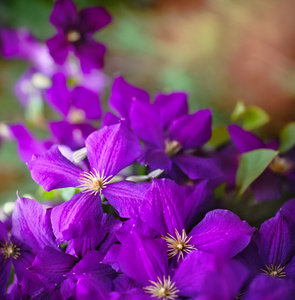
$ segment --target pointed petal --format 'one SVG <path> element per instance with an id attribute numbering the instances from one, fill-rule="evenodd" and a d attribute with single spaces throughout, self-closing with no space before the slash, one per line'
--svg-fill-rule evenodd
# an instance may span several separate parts
<path id="1" fill-rule="evenodd" d="M 65 275 L 73 268 L 78 261 L 78 259 L 73 256 L 67 254 L 54 249 L 50 247 L 46 247 L 38 253 L 33 262 L 32 267 L 29 267 L 31 271 L 38 274 L 44 283 L 49 283 L 58 284 L 66 279 Z"/>
<path id="2" fill-rule="evenodd" d="M 172 92 L 174 93 L 166 94 L 158 94 L 155 99 L 154 105 L 160 109 L 163 117 L 164 123 L 164 127 L 166 127 L 175 119 L 188 114 L 188 105 L 187 100 L 188 94 L 184 92 Z"/>
<path id="3" fill-rule="evenodd" d="M 166 242 L 162 239 L 154 239 L 148 238 L 134 232 L 129 234 L 122 243 L 120 254 L 118 259 L 122 270 L 126 275 L 147 285 L 149 280 L 153 280 L 157 281 L 157 277 L 163 278 L 163 275 L 166 275 L 168 267 L 167 251 Z"/>
<path id="4" fill-rule="evenodd" d="M 80 22 L 80 24 L 79 28 L 81 32 L 88 33 L 95 33 L 95 32 L 109 24 L 112 20 L 112 18 L 110 14 L 102 7 L 89 7 L 84 9 L 79 12 Z"/>
<path id="5" fill-rule="evenodd" d="M 244 221 L 241 221 L 239 217 L 230 211 L 221 209 L 217 209 L 207 213 L 204 219 L 190 232 L 189 236 L 192 236 L 190 243 L 195 246 L 199 250 L 216 254 L 226 257 L 233 257 L 244 249 L 249 243 L 255 228 L 253 228 Z"/>
<path id="6" fill-rule="evenodd" d="M 102 69 L 104 64 L 104 55 L 106 51 L 106 47 L 102 44 L 95 41 L 91 39 L 86 40 L 81 43 L 77 45 L 75 45 L 74 51 L 77 56 L 80 60 L 81 66 L 82 71 L 85 73 L 89 73 L 91 70 L 96 69 Z"/>
<path id="7" fill-rule="evenodd" d="M 168 135 L 170 140 L 174 140 L 178 141 L 183 148 L 188 148 L 190 149 L 199 147 L 203 145 L 210 139 L 211 135 L 211 131 L 212 119 L 211 112 L 208 108 L 203 110 L 200 110 L 190 115 L 186 115 L 181 117 L 177 119 L 169 126 L 168 131 Z"/>
<path id="8" fill-rule="evenodd" d="M 244 153 L 250 151 L 261 148 L 265 148 L 264 144 L 260 139 L 250 132 L 245 130 L 240 127 L 236 125 L 230 125 L 228 128 L 231 140 L 234 145 L 240 153 Z"/>
<path id="9" fill-rule="evenodd" d="M 68 187 L 75 187 L 80 185 L 78 179 L 82 171 L 62 155 L 59 150 L 57 146 L 53 146 L 52 148 L 41 155 L 34 155 L 32 159 L 28 164 L 28 169 L 31 170 L 31 175 L 34 180 L 39 184 L 47 191 L 54 189 Z"/>
<path id="10" fill-rule="evenodd" d="M 81 86 L 79 86 L 74 88 L 71 94 L 72 99 L 72 103 L 74 107 L 85 112 L 85 115 L 86 119 L 91 120 L 98 120 L 101 116 L 102 113 L 99 99 L 98 94 L 94 92 Z"/>
<path id="11" fill-rule="evenodd" d="M 67 42 L 66 37 L 63 33 L 58 33 L 58 34 L 51 38 L 46 41 L 47 47 L 48 45 L 49 52 L 52 57 L 57 64 L 62 64 L 65 62 L 69 52 L 71 49 L 71 45 Z"/>
<path id="12" fill-rule="evenodd" d="M 149 101 L 149 96 L 147 92 L 128 83 L 123 77 L 120 76 L 116 78 L 115 77 L 113 85 L 111 89 L 111 95 L 109 101 L 110 107 L 120 113 L 121 117 L 129 119 L 129 114 L 131 105 L 134 99 L 148 103 Z"/>
<path id="13" fill-rule="evenodd" d="M 145 200 L 140 207 L 139 214 L 141 219 L 154 229 L 160 234 L 165 235 L 168 233 L 174 235 L 176 229 L 179 233 L 184 229 L 183 210 L 183 195 L 185 192 L 185 188 L 177 185 L 174 181 L 167 179 L 162 179 L 158 180 L 154 179 L 150 188 L 145 196 Z"/>
<path id="14" fill-rule="evenodd" d="M 111 205 L 115 208 L 121 218 L 129 218 L 137 216 L 139 207 L 145 200 L 145 195 L 150 186 L 150 183 L 136 183 L 129 181 L 120 181 L 122 182 L 111 183 L 104 189 L 101 191 Z"/>
<path id="15" fill-rule="evenodd" d="M 11 259 L 5 259 L 3 255 L 0 255 L 0 295 L 1 295 L 5 294 L 6 288 L 8 281 L 11 268 Z"/>
<path id="16" fill-rule="evenodd" d="M 58 113 L 64 115 L 62 116 L 67 116 L 68 113 L 70 109 L 70 98 L 71 94 L 67 87 L 65 74 L 61 73 L 57 73 L 53 75 L 52 80 L 52 85 L 46 92 L 46 97 L 47 101 L 52 108 Z"/>
<path id="17" fill-rule="evenodd" d="M 52 228 L 50 219 L 50 215 L 51 211 L 46 209 L 39 203 L 34 200 L 26 198 L 21 198 L 19 197 L 16 202 L 12 216 L 12 220 L 13 224 L 12 228 L 11 233 L 21 241 L 25 243 L 30 246 L 33 250 L 35 252 L 42 249 L 46 246 L 52 247 L 56 249 L 58 248 L 55 239 Z"/>
<path id="18" fill-rule="evenodd" d="M 128 130 L 123 123 L 113 125 L 104 127 L 90 135 L 86 140 L 87 153 L 92 171 L 94 169 L 100 172 L 104 171 L 105 176 L 115 176 L 119 171 L 133 163 L 137 157 L 141 154 L 142 148 L 136 136 Z"/>
<path id="19" fill-rule="evenodd" d="M 153 106 L 148 103 L 146 103 L 139 101 L 133 101 L 130 111 L 130 122 L 132 131 L 141 139 L 159 149 L 165 150 L 164 143 L 165 138 L 164 131 L 164 126 L 160 111 L 158 108 Z"/>
<path id="20" fill-rule="evenodd" d="M 74 25 L 76 25 L 78 18 L 77 11 L 74 3 L 70 0 L 57 0 L 55 3 L 53 10 L 50 16 L 50 21 L 57 29 L 62 30 L 66 30 Z"/>
<path id="21" fill-rule="evenodd" d="M 279 211 L 276 216 L 266 221 L 262 224 L 260 229 L 256 235 L 256 242 L 258 246 L 260 256 L 266 265 L 270 266 L 271 264 L 277 266 L 279 265 L 284 266 L 291 260 L 294 255 L 295 251 L 295 246 L 293 242 L 295 238 L 295 224 L 289 220 Z"/>
<path id="22" fill-rule="evenodd" d="M 207 158 L 194 156 L 186 154 L 187 155 L 177 155 L 173 157 L 173 161 L 184 173 L 188 175 L 188 177 L 194 180 L 200 179 L 213 180 L 218 180 L 220 185 L 223 181 L 223 174 L 219 169 L 215 160 L 211 158 Z"/>
<path id="23" fill-rule="evenodd" d="M 67 241 L 71 239 L 81 237 L 84 235 L 90 235 L 95 234 L 96 229 L 100 226 L 101 219 L 103 211 L 99 195 L 88 195 L 90 194 L 79 192 L 81 193 L 76 194 L 68 201 L 52 209 L 51 218 L 53 230 L 55 235 L 59 241 Z"/>

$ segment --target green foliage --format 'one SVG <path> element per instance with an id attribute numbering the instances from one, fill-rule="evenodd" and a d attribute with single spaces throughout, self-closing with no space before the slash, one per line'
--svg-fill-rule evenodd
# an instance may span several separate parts
<path id="1" fill-rule="evenodd" d="M 291 122 L 284 126 L 284 127 L 281 131 L 279 137 L 280 142 L 280 146 L 279 151 L 283 153 L 286 152 L 292 148 L 295 144 L 295 122 Z"/>
<path id="2" fill-rule="evenodd" d="M 239 101 L 238 101 L 234 110 L 232 113 L 231 118 L 232 121 L 236 121 L 239 119 L 243 120 L 242 121 L 242 127 L 247 130 L 252 130 L 260 127 L 264 125 L 269 122 L 270 119 L 268 114 L 262 109 L 260 107 L 253 105 L 248 106 L 250 107 L 246 107 L 243 102 Z"/>
<path id="3" fill-rule="evenodd" d="M 225 126 L 218 126 L 212 130 L 212 134 L 210 139 L 208 143 L 208 145 L 214 147 L 212 148 L 217 148 L 220 146 L 221 146 L 230 140 L 230 137 L 228 131 Z"/>
<path id="4" fill-rule="evenodd" d="M 239 189 L 239 195 L 241 196 L 254 180 L 258 178 L 271 162 L 278 153 L 279 152 L 269 149 L 258 149 L 242 154 L 237 173 L 236 178 L 236 182 Z"/>

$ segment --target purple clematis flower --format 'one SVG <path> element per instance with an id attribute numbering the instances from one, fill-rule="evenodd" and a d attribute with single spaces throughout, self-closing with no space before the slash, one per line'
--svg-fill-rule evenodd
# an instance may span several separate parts
<path id="1" fill-rule="evenodd" d="M 48 246 L 52 249 L 58 249 L 52 229 L 50 218 L 51 211 L 45 209 L 42 205 L 31 199 L 23 198 L 18 198 L 15 204 L 15 208 L 12 217 L 12 228 L 10 238 L 2 223 L 0 223 L 0 258 L 1 262 L 0 281 L 0 293 L 4 293 L 8 279 L 11 264 L 13 264 L 18 284 L 20 285 L 23 293 L 32 295 L 38 291 L 45 289 L 42 283 L 29 269 L 36 254 L 45 247 Z"/>
<path id="2" fill-rule="evenodd" d="M 97 225 L 97 218 L 101 218 L 102 210 L 100 199 L 100 193 L 104 194 L 108 200 L 113 204 L 112 200 L 120 202 L 120 198 L 125 192 L 132 197 L 137 197 L 141 190 L 136 193 L 135 189 L 131 190 L 130 188 L 134 183 L 130 182 L 122 183 L 110 183 L 111 179 L 120 171 L 134 162 L 141 152 L 141 146 L 136 136 L 128 130 L 124 124 L 120 123 L 115 125 L 105 127 L 91 134 L 86 140 L 87 157 L 90 165 L 90 169 L 86 170 L 81 169 L 65 158 L 55 146 L 42 155 L 34 156 L 32 160 L 28 165 L 34 180 L 38 183 L 46 190 L 68 187 L 80 187 L 81 192 L 73 196 L 71 200 L 57 207 L 53 208 L 52 215 L 52 221 L 55 234 L 60 241 L 71 239 L 82 235 L 83 232 L 91 231 L 93 227 Z"/>
<path id="3" fill-rule="evenodd" d="M 294 242 L 295 236 L 295 223 L 291 220 L 280 210 L 274 217 L 264 222 L 258 232 L 254 235 L 253 239 L 249 245 L 238 257 L 247 265 L 251 272 L 251 276 L 254 277 L 260 274 L 263 274 L 271 277 L 275 277 L 283 279 L 295 279 L 295 246 Z"/>
<path id="4" fill-rule="evenodd" d="M 103 59 L 105 51 L 105 46 L 93 40 L 92 35 L 97 31 L 109 24 L 111 21 L 111 17 L 104 8 L 100 7 L 85 8 L 78 13 L 74 3 L 70 0 L 57 0 L 55 4 L 49 21 L 56 27 L 57 33 L 54 37 L 48 40 L 47 43 L 50 53 L 58 65 L 65 62 L 69 52 L 73 51 L 80 60 L 82 70 L 87 73 L 94 68 L 101 69 L 103 66 Z"/>
<path id="5" fill-rule="evenodd" d="M 250 186 L 251 190 L 252 190 L 256 200 L 260 202 L 265 201 L 272 200 L 280 198 L 281 194 L 282 187 L 284 182 L 288 181 L 291 188 L 294 184 L 295 173 L 294 164 L 294 158 L 287 153 L 286 155 L 279 155 L 275 157 L 268 167 Z M 267 148 L 273 149 L 277 149 L 279 145 L 273 144 L 268 145 L 264 143 L 257 137 L 253 134 L 243 129 L 236 125 L 230 125 L 228 128 L 229 132 L 232 142 L 238 151 L 242 154 L 253 150 Z"/>
<path id="6" fill-rule="evenodd" d="M 63 73 L 56 73 L 52 78 L 52 85 L 46 92 L 46 97 L 48 102 L 53 108 L 56 111 L 69 121 L 71 123 L 82 123 L 86 120 L 98 120 L 101 116 L 101 107 L 99 98 L 97 93 L 82 86 L 77 86 L 71 91 L 67 88 L 66 77 Z"/>
<path id="7" fill-rule="evenodd" d="M 185 192 L 184 187 L 177 186 L 174 182 L 166 179 L 167 180 L 154 180 L 152 186 L 149 191 L 145 196 L 146 200 L 141 206 L 139 210 L 139 214 L 142 220 L 162 236 L 168 244 L 168 257 L 172 257 L 176 256 L 183 259 L 185 254 L 194 251 L 195 249 L 231 258 L 243 250 L 249 243 L 255 228 L 251 228 L 245 221 L 241 221 L 238 216 L 227 210 L 218 209 L 208 212 L 205 217 L 199 224 L 195 225 L 187 236 L 188 225 L 192 224 L 191 220 L 194 219 L 199 207 L 196 203 L 201 203 L 200 198 L 205 196 L 207 187 L 203 185 L 194 193 L 189 193 L 184 198 Z M 193 209 L 196 213 L 191 213 Z M 157 210 L 153 209 L 157 206 Z"/>
<path id="8" fill-rule="evenodd" d="M 159 239 L 154 239 L 140 235 L 135 230 L 122 241 L 118 258 L 121 271 L 141 285 L 141 294 L 138 288 L 132 291 L 139 295 L 147 294 L 151 297 L 156 297 L 159 299 L 176 299 L 179 297 L 189 297 L 206 296 L 206 299 L 216 299 L 216 291 L 222 299 L 233 299 L 241 287 L 247 276 L 247 270 L 240 264 L 236 261 L 231 260 L 212 255 L 201 251 L 195 251 L 191 253 L 184 259 L 176 270 L 168 266 L 168 261 L 164 254 L 167 248 L 163 240 Z M 217 285 L 218 289 L 211 288 Z"/>

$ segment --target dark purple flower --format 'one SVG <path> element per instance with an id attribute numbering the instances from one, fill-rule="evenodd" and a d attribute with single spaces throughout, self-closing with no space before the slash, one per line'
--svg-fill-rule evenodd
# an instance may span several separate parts
<path id="1" fill-rule="evenodd" d="M 94 33 L 107 25 L 111 22 L 111 17 L 104 8 L 100 7 L 85 8 L 78 13 L 75 6 L 71 0 L 58 0 L 55 4 L 49 21 L 57 28 L 57 34 L 52 38 L 47 41 L 50 53 L 54 59 L 59 64 L 63 64 L 65 61 L 70 51 L 73 51 L 80 60 L 82 70 L 85 72 L 89 72 L 94 68 L 101 69 L 103 66 L 103 59 L 105 51 L 105 46 L 95 41 L 92 37 Z"/>

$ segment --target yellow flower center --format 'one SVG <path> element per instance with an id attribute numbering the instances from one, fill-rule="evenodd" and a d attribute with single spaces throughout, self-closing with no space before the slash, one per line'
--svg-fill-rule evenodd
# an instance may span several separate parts
<path id="1" fill-rule="evenodd" d="M 159 299 L 168 299 L 173 300 L 177 298 L 177 294 L 179 291 L 175 285 L 175 283 L 171 281 L 170 277 L 169 275 L 167 280 L 164 275 L 163 280 L 162 280 L 158 277 L 158 282 L 150 281 L 152 285 L 145 287 L 144 288 L 146 293 L 150 293 L 151 297 L 155 297 Z"/>
<path id="2" fill-rule="evenodd" d="M 81 37 L 81 35 L 78 31 L 74 30 L 72 30 L 68 32 L 67 35 L 67 41 L 70 42 L 74 43 L 75 42 L 79 41 Z"/>
<path id="3" fill-rule="evenodd" d="M 266 264 L 266 270 L 262 269 L 261 271 L 265 274 L 272 277 L 279 277 L 279 278 L 287 276 L 285 275 L 287 274 L 283 271 L 285 267 L 280 267 L 280 265 L 276 266 L 275 267 L 272 263 L 271 266 L 267 266 Z"/>
<path id="4" fill-rule="evenodd" d="M 175 140 L 171 141 L 168 139 L 166 140 L 165 141 L 165 153 L 170 156 L 172 156 L 179 152 L 182 148 L 178 141 Z"/>
<path id="5" fill-rule="evenodd" d="M 10 241 L 9 244 L 7 241 L 5 244 L 4 243 L 0 249 L 0 253 L 4 256 L 5 259 L 9 259 L 11 257 L 16 260 L 20 255 L 20 248 L 19 248 Z"/>
<path id="6" fill-rule="evenodd" d="M 79 179 L 80 184 L 82 184 L 78 187 L 80 188 L 82 192 L 86 192 L 91 194 L 95 194 L 96 195 L 99 191 L 101 194 L 101 190 L 106 187 L 109 182 L 112 175 L 111 175 L 107 177 L 104 175 L 104 169 L 101 174 L 93 168 L 94 172 L 84 172 Z"/>
<path id="7" fill-rule="evenodd" d="M 294 165 L 292 162 L 285 158 L 284 158 L 277 156 L 276 156 L 270 164 L 269 166 L 272 171 L 279 174 L 283 174 L 287 173 L 293 169 Z"/>
<path id="8" fill-rule="evenodd" d="M 189 242 L 192 237 L 188 238 L 184 229 L 182 231 L 182 235 L 180 235 L 178 231 L 175 228 L 176 237 L 172 236 L 172 235 L 168 233 L 166 234 L 168 235 L 161 238 L 165 239 L 168 245 L 168 258 L 171 258 L 177 255 L 179 256 L 177 260 L 178 262 L 181 256 L 182 260 L 184 257 L 184 253 L 188 253 L 196 249 L 194 246 L 189 244 Z"/>

